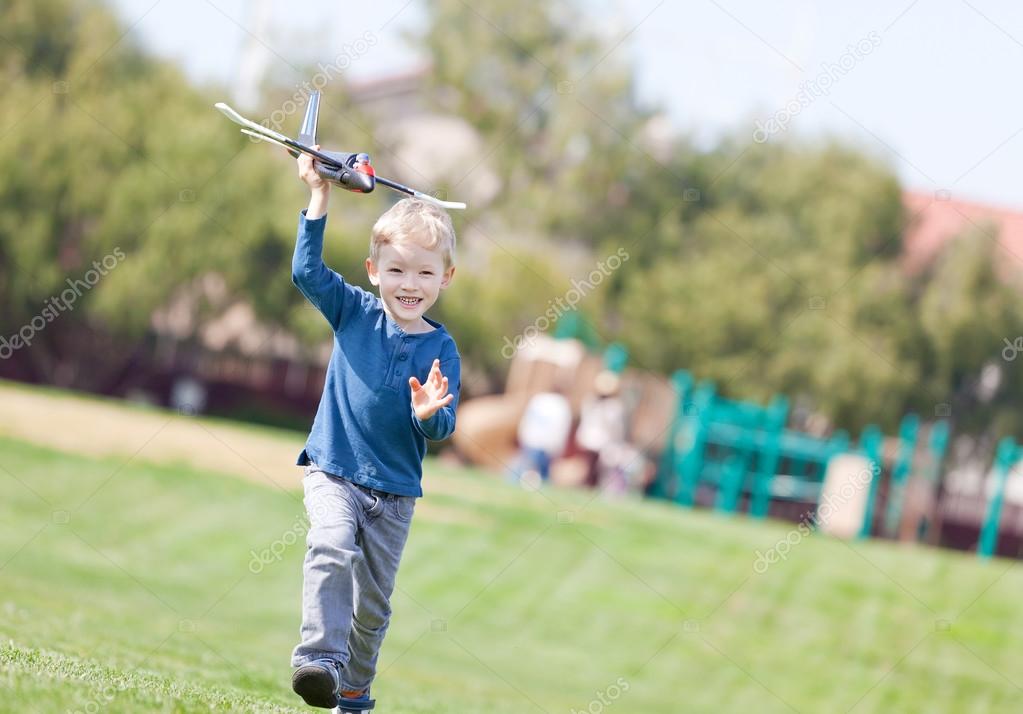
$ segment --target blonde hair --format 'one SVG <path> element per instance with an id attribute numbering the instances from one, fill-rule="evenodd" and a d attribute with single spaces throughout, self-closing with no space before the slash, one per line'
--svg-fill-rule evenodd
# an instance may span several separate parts
<path id="1" fill-rule="evenodd" d="M 450 216 L 441 207 L 412 197 L 401 200 L 381 215 L 372 228 L 370 246 L 370 258 L 378 264 L 381 246 L 396 243 L 411 241 L 428 250 L 437 250 L 441 252 L 446 270 L 453 266 L 456 237 Z"/>

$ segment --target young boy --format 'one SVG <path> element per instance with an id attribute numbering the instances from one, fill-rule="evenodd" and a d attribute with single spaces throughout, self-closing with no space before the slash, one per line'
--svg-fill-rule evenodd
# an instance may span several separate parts
<path id="1" fill-rule="evenodd" d="M 299 176 L 311 189 L 310 203 L 300 218 L 293 264 L 293 282 L 329 322 L 334 332 L 334 345 L 317 414 L 298 464 L 304 466 L 305 505 L 310 521 L 304 565 L 302 640 L 292 653 L 293 688 L 310 706 L 328 708 L 369 703 L 369 690 L 391 612 L 389 600 L 417 498 L 421 495 L 422 462 L 428 440 L 443 440 L 453 433 L 460 382 L 460 361 L 455 342 L 442 325 L 423 316 L 452 280 L 455 237 L 450 219 L 442 209 L 420 200 L 404 199 L 383 214 L 373 227 L 367 269 L 371 283 L 379 289 L 379 298 L 349 283 L 325 266 L 321 255 L 330 185 L 317 175 L 309 156 L 299 158 Z"/>

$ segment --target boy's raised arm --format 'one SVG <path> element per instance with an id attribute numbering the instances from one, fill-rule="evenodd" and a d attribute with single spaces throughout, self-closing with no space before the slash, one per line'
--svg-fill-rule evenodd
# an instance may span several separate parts
<path id="1" fill-rule="evenodd" d="M 329 199 L 329 184 L 321 178 L 317 176 L 323 187 L 311 189 L 310 202 L 306 210 L 306 216 L 308 220 L 315 220 L 326 216 Z"/>
<path id="2" fill-rule="evenodd" d="M 300 217 L 292 268 L 292 281 L 307 298 L 327 319 L 335 331 L 339 329 L 349 292 L 341 276 L 327 267 L 322 258 L 324 233 L 329 195 L 329 184 L 316 173 L 312 164 L 312 158 L 304 154 L 298 159 L 299 177 L 310 187 L 310 204 Z"/>

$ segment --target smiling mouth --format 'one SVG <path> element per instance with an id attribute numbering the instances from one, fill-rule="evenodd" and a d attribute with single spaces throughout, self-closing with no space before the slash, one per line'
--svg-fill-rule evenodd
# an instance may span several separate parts
<path id="1" fill-rule="evenodd" d="M 422 298 L 413 298 L 409 297 L 399 296 L 397 299 L 398 303 L 405 307 L 409 308 L 413 308 L 417 306 L 422 302 Z"/>

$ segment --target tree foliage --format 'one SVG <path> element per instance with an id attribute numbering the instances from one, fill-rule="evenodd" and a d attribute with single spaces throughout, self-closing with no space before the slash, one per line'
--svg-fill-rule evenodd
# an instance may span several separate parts
<path id="1" fill-rule="evenodd" d="M 537 232 L 546 237 L 539 250 L 563 275 L 561 285 L 587 272 L 600 257 L 624 248 L 631 259 L 581 306 L 604 339 L 625 341 L 636 366 L 664 373 L 685 367 L 733 396 L 764 400 L 779 391 L 808 402 L 851 431 L 873 421 L 892 429 L 906 410 L 916 409 L 928 418 L 954 403 L 972 417 L 959 423 L 981 428 L 999 407 L 963 401 L 985 363 L 998 355 L 1004 336 L 1022 334 L 1023 316 L 1010 275 L 994 276 L 992 242 L 971 233 L 952 243 L 934 271 L 915 277 L 905 275 L 899 261 L 906 224 L 899 185 L 890 168 L 862 150 L 838 142 L 757 144 L 737 135 L 709 151 L 699 151 L 683 137 L 676 137 L 666 154 L 646 138 L 650 113 L 636 106 L 632 74 L 615 53 L 616 38 L 598 38 L 564 5 L 509 6 L 496 0 L 468 5 L 452 0 L 430 1 L 431 24 L 419 39 L 432 59 L 439 104 L 469 119 L 493 149 L 493 161 L 506 191 L 486 212 L 496 234 L 518 246 L 530 246 L 521 236 Z M 999 401 L 1020 394 L 1010 378 Z M 586 245 L 586 260 L 564 248 Z M 546 294 L 556 298 L 556 280 Z"/>
<path id="2" fill-rule="evenodd" d="M 899 262 L 905 225 L 899 184 L 886 164 L 839 141 L 758 143 L 736 135 L 707 150 L 682 137 L 656 138 L 654 112 L 637 104 L 635 80 L 617 36 L 594 31 L 574 3 L 426 0 L 428 22 L 415 41 L 433 63 L 427 95 L 437 108 L 468 121 L 483 141 L 479 164 L 495 174 L 502 189 L 490 204 L 454 217 L 463 243 L 456 280 L 435 313 L 456 336 L 470 373 L 488 375 L 498 384 L 507 364 L 505 345 L 534 326 L 609 254 L 629 258 L 583 297 L 578 307 L 603 339 L 625 341 L 634 365 L 666 374 L 683 367 L 735 397 L 764 400 L 778 391 L 811 403 L 847 430 L 875 420 L 890 428 L 910 408 L 929 416 L 948 404 L 962 429 L 1014 428 L 1023 379 L 999 357 L 1005 342 L 1023 334 L 1018 284 L 988 226 L 954 240 L 928 271 L 908 277 Z M 109 384 L 151 334 L 151 316 L 182 288 L 213 272 L 221 277 L 229 299 L 249 302 L 263 322 L 287 328 L 310 346 L 323 339 L 323 324 L 289 282 L 296 213 L 306 197 L 283 153 L 251 148 L 210 106 L 221 96 L 190 86 L 175 67 L 147 56 L 95 0 L 12 0 L 0 6 L 0 67 L 5 89 L 0 98 L 0 337 L 14 335 L 73 281 L 119 249 L 124 259 L 20 353 L 38 380 L 97 389 Z M 362 284 L 369 226 L 389 200 L 382 192 L 366 198 L 339 196 L 333 202 L 326 257 L 331 266 Z M 345 117 L 343 145 L 372 146 L 373 135 L 339 82 L 329 88 L 329 111 Z M 276 77 L 267 89 L 266 108 L 286 106 L 295 78 Z M 976 388 L 983 367 L 1002 364 L 1001 391 L 984 396 Z M 220 307 L 198 304 L 195 330 Z M 477 171 L 471 165 L 448 186 L 452 194 Z M 330 122 L 323 122 L 324 143 L 331 143 Z"/>

